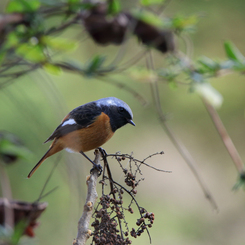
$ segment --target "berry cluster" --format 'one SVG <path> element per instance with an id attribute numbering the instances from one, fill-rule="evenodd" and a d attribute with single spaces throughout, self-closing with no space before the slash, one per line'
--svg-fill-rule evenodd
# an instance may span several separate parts
<path id="1" fill-rule="evenodd" d="M 142 179 L 138 179 L 136 175 L 141 174 L 140 165 L 132 156 L 116 155 L 115 158 L 123 171 L 125 186 L 113 180 L 108 163 L 107 166 L 108 177 L 104 173 L 101 181 L 99 182 L 102 186 L 102 195 L 93 215 L 95 221 L 91 224 L 94 229 L 93 234 L 92 232 L 93 238 L 91 245 L 125 245 L 133 243 L 129 238 L 129 236 L 136 238 L 146 230 L 150 238 L 148 229 L 151 228 L 154 221 L 154 214 L 146 211 L 146 209 L 142 208 L 137 201 L 136 196 L 137 192 L 136 188 Z M 132 206 L 136 204 L 139 216 L 135 223 L 138 228 L 129 228 L 129 225 L 126 219 L 126 215 L 125 211 L 127 211 L 131 214 L 135 213 Z M 127 170 L 123 165 L 123 161 L 129 159 Z M 130 197 L 129 203 L 126 202 L 124 197 L 125 193 Z M 106 186 L 109 187 L 109 194 L 105 194 L 108 189 Z"/>
<path id="2" fill-rule="evenodd" d="M 136 232 L 135 228 L 132 228 L 130 235 L 135 238 L 138 236 L 139 236 L 148 228 L 146 227 L 151 228 L 153 223 L 154 223 L 154 213 L 145 212 L 147 211 L 143 208 L 140 211 L 141 214 L 144 214 L 141 218 L 137 220 L 136 225 L 139 226 L 139 227 Z M 149 223 L 147 224 L 146 225 L 146 221 L 147 219 Z"/>
<path id="3" fill-rule="evenodd" d="M 103 195 L 100 199 L 99 207 L 100 206 L 102 206 L 102 208 L 98 210 L 95 211 L 95 219 L 93 223 L 90 225 L 94 227 L 93 238 L 93 242 L 97 245 L 125 245 L 133 243 L 129 240 L 129 238 L 124 239 L 124 238 L 120 232 L 116 219 L 122 220 L 124 217 L 122 210 L 122 207 L 118 205 L 120 205 L 123 203 L 121 199 L 117 200 L 109 195 Z M 118 189 L 113 189 L 113 192 L 116 193 Z M 123 197 L 120 194 L 119 197 Z"/>

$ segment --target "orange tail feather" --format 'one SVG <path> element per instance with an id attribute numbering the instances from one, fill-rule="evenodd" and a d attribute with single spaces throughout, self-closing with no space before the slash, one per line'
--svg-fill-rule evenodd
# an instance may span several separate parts
<path id="1" fill-rule="evenodd" d="M 30 172 L 27 177 L 30 178 L 40 166 L 46 159 L 47 158 L 56 153 L 62 150 L 63 149 L 59 144 L 58 145 L 56 141 L 54 141 L 47 152 L 44 155 L 33 168 Z"/>

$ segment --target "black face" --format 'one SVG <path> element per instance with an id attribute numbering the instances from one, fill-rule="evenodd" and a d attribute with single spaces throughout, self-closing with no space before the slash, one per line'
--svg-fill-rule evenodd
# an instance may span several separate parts
<path id="1" fill-rule="evenodd" d="M 110 121 L 113 132 L 114 132 L 121 127 L 129 123 L 133 125 L 134 125 L 133 121 L 132 120 L 132 116 L 129 111 L 125 108 L 120 106 L 110 106 L 109 114 L 110 118 Z"/>
<path id="2" fill-rule="evenodd" d="M 123 126 L 128 123 L 129 123 L 135 126 L 135 125 L 132 120 L 133 119 L 133 115 L 131 110 L 129 106 L 123 101 L 117 98 L 113 97 L 107 97 L 109 98 L 104 98 L 96 101 L 96 103 L 101 109 L 104 112 L 110 117 L 110 121 L 111 127 L 114 133 L 118 128 L 119 128 Z"/>

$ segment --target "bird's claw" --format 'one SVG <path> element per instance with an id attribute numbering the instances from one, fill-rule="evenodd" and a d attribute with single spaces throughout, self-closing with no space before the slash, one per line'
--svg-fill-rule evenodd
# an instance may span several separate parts
<path id="1" fill-rule="evenodd" d="M 101 147 L 98 147 L 98 149 L 100 152 L 102 156 L 103 157 L 107 155 L 107 152 L 105 151 L 106 150 Z"/>
<path id="2" fill-rule="evenodd" d="M 100 164 L 95 164 L 94 162 L 93 167 L 90 171 L 90 173 L 91 175 L 93 171 L 96 170 L 97 171 L 99 176 L 101 175 L 103 168 Z"/>

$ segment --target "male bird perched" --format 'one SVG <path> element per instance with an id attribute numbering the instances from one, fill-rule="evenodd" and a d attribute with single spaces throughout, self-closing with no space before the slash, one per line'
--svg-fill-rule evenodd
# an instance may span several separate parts
<path id="1" fill-rule="evenodd" d="M 123 101 L 114 97 L 109 97 L 87 103 L 76 108 L 69 113 L 62 121 L 52 134 L 44 143 L 53 140 L 53 141 L 49 149 L 30 172 L 27 178 L 30 178 L 45 159 L 58 152 L 64 149 L 70 152 L 78 152 L 80 153 L 93 163 L 94 167 L 99 167 L 89 159 L 84 153 L 84 152 L 98 148 L 111 138 L 116 130 L 129 123 L 135 126 L 133 120 L 133 114 L 129 106 Z"/>

